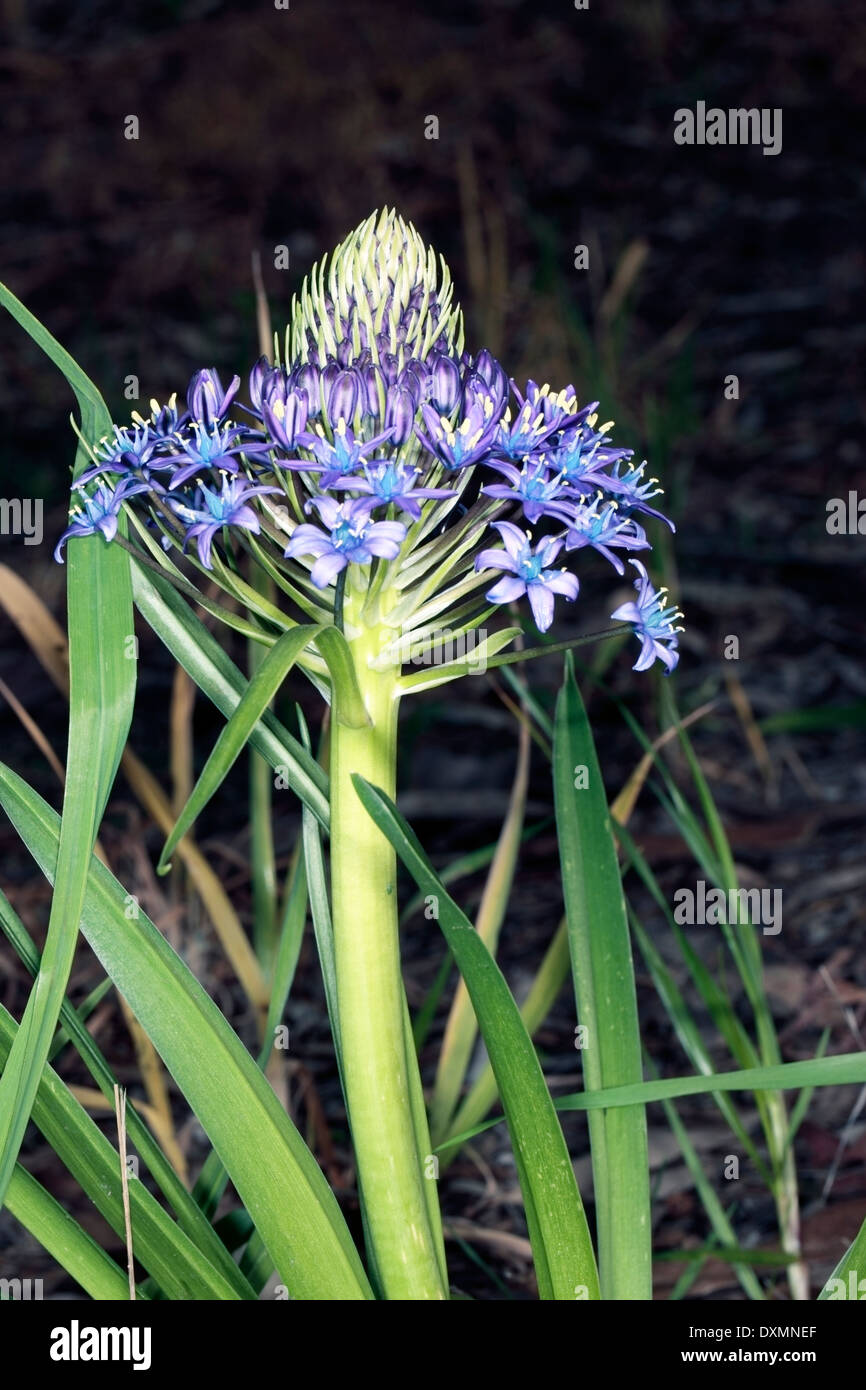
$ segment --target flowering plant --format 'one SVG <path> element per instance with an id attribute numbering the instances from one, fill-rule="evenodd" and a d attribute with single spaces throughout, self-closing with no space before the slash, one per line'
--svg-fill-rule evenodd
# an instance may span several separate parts
<path id="1" fill-rule="evenodd" d="M 628 449 L 614 445 L 596 401 L 580 405 L 575 389 L 516 384 L 489 351 L 468 352 L 447 269 L 397 215 L 387 211 L 369 218 L 311 273 L 294 304 L 282 352 L 255 362 L 248 379 L 248 404 L 241 404 L 237 375 L 226 388 L 213 368 L 194 374 L 181 410 L 175 397 L 96 441 L 74 485 L 72 518 L 56 549 L 59 561 L 69 540 L 97 532 L 131 549 L 138 562 L 188 592 L 178 561 L 183 557 L 247 609 L 242 621 L 216 604 L 211 610 L 268 648 L 282 678 L 288 654 L 312 678 L 332 706 L 329 746 L 330 888 L 336 1013 L 345 1094 L 359 1170 L 371 1258 L 388 1297 L 436 1297 L 444 1292 L 437 1223 L 420 1170 L 429 1142 L 412 1106 L 417 1080 L 405 1063 L 393 846 L 359 799 L 359 779 L 393 799 L 396 785 L 397 717 L 401 697 L 494 662 L 521 633 L 519 625 L 483 629 L 499 608 L 526 598 L 539 633 L 551 629 L 556 599 L 577 600 L 579 576 L 563 562 L 593 549 L 622 576 L 626 557 L 651 550 L 643 521 L 664 516 L 653 505 L 661 491 Z M 637 600 L 619 606 L 612 616 L 631 625 L 642 645 L 635 669 L 677 664 L 678 613 L 655 592 L 643 563 L 635 558 Z M 457 660 L 421 672 L 403 673 L 444 630 L 452 641 L 480 636 L 472 664 Z M 169 838 L 162 867 L 201 803 L 196 798 Z M 252 569 L 267 577 L 280 605 L 246 577 Z M 117 528 L 121 509 L 130 521 L 128 539 Z"/>
<path id="2" fill-rule="evenodd" d="M 21 1030 L 0 1017 L 7 1062 L 0 1084 L 0 1190 L 15 1195 L 15 1158 L 59 1018 L 104 1089 L 110 1075 L 64 998 L 78 923 L 214 1141 L 214 1155 L 191 1196 L 133 1111 L 130 1133 L 179 1221 L 170 1234 L 154 1215 L 146 1188 L 133 1185 L 126 1229 L 156 1288 L 176 1297 L 254 1297 L 248 1273 L 227 1259 L 208 1216 L 230 1176 L 266 1257 L 294 1298 L 447 1298 L 450 1290 L 434 1176 L 456 1142 L 454 1107 L 435 1097 L 432 1141 L 400 970 L 396 858 L 405 863 L 450 945 L 484 1038 L 512 1140 L 542 1298 L 649 1297 L 649 1198 L 644 1110 L 633 1104 L 593 1120 L 598 1265 L 562 1132 L 523 1020 L 488 950 L 489 929 L 472 930 L 395 806 L 399 701 L 419 690 L 579 644 L 586 637 L 546 643 L 557 601 L 579 598 L 574 562 L 594 549 L 618 579 L 634 566 L 636 596 L 611 614 L 639 639 L 637 670 L 677 666 L 678 614 L 648 580 L 648 519 L 667 521 L 656 507 L 661 489 L 573 389 L 514 383 L 487 349 L 467 353 L 448 269 L 393 210 L 371 216 L 312 271 L 295 301 L 285 339 L 251 368 L 246 394 L 208 367 L 194 374 L 185 396 L 113 425 L 95 388 L 13 295 L 3 300 L 70 379 L 82 408 L 70 521 L 55 550 L 70 572 L 71 739 L 63 821 L 8 769 L 0 770 L 0 802 L 57 885 L 40 976 Z M 134 682 L 126 656 L 132 597 L 152 628 L 229 718 L 191 796 L 172 827 L 159 864 L 162 870 L 248 740 L 303 802 L 303 833 L 276 948 L 250 963 L 249 942 L 235 934 L 230 950 L 262 1011 L 259 1068 L 184 964 L 141 912 L 90 853 L 128 728 Z M 631 953 L 601 775 L 571 669 L 556 710 L 555 791 L 578 1008 L 596 1042 L 584 1061 L 587 1090 L 642 1082 Z M 365 1267 L 320 1170 L 262 1076 L 288 990 L 309 901 L 357 1167 L 368 1262 Z M 320 760 L 274 718 L 269 703 L 294 665 L 309 677 L 329 708 Z M 194 612 L 197 606 L 246 637 L 259 654 L 246 681 Z M 441 635 L 476 643 L 473 655 L 414 670 Z M 114 1288 L 116 1273 L 82 1251 L 73 1264 L 88 1289 Z M 519 646 L 523 599 L 543 645 Z M 76 1144 L 61 1149 L 73 1169 L 89 1131 L 79 1115 Z M 575 766 L 587 772 L 589 797 L 578 817 Z M 2 909 L 4 928 L 27 956 L 21 927 Z M 605 936 L 588 919 L 588 899 L 603 907 Z M 325 875 L 320 833 L 329 833 L 329 876 Z"/>
<path id="3" fill-rule="evenodd" d="M 705 822 L 702 827 L 637 725 L 647 756 L 610 807 L 569 648 L 618 632 L 639 640 L 635 671 L 677 666 L 680 615 L 648 575 L 651 523 L 672 524 L 659 509 L 660 487 L 573 389 L 514 383 L 489 351 L 467 352 L 447 269 L 393 211 L 372 216 L 311 272 L 294 304 L 285 339 L 252 367 L 245 392 L 207 367 L 195 373 L 185 396 L 113 424 L 96 388 L 53 338 L 2 285 L 0 300 L 66 375 L 81 409 L 70 518 L 54 552 L 68 573 L 68 669 L 50 617 L 16 578 L 14 612 L 36 614 L 34 648 L 70 699 L 69 739 L 62 818 L 9 768 L 0 764 L 0 803 L 54 889 L 42 953 L 1 891 L 0 928 L 37 979 L 20 1026 L 0 1004 L 0 1199 L 95 1299 L 136 1298 L 255 1299 L 274 1272 L 282 1296 L 305 1299 L 447 1299 L 451 1288 L 436 1181 L 442 1165 L 485 1124 L 507 1123 L 541 1298 L 649 1299 L 653 1288 L 646 1102 L 662 1100 L 690 1168 L 701 1169 L 669 1097 L 709 1090 L 774 1194 L 791 1293 L 805 1297 L 790 1119 L 779 1087 L 863 1081 L 863 1053 L 784 1064 L 761 982 L 760 942 L 749 916 L 734 908 L 724 938 L 755 1017 L 755 1043 L 689 942 L 680 942 L 693 981 L 740 1069 L 717 1077 L 698 1029 L 662 958 L 629 905 L 634 938 L 695 1070 L 691 1076 L 644 1081 L 629 928 L 618 853 L 664 906 L 660 887 L 625 826 L 649 765 L 662 772 L 666 805 L 709 878 L 740 904 L 731 848 L 665 680 L 658 684 L 669 727 L 685 748 Z M 560 650 L 569 654 L 553 721 L 525 682 L 514 682 L 522 721 L 515 785 L 475 923 L 458 906 L 395 805 L 400 702 L 419 691 Z M 128 781 L 167 837 L 158 868 L 183 859 L 254 1011 L 260 1048 L 254 1058 L 183 960 L 93 849 L 121 757 Z M 364 1238 L 363 1257 L 317 1162 L 268 1082 L 309 910 L 356 1164 Z M 180 815 L 126 745 L 136 680 L 133 604 L 179 663 L 227 720 Z M 565 917 L 519 1010 L 494 959 L 521 837 L 531 731 L 551 758 Z M 427 1105 L 417 1058 L 438 992 L 412 1022 L 402 982 L 396 860 L 413 879 L 460 972 Z M 186 835 L 247 744 L 253 749 L 250 811 L 255 924 L 251 944 L 218 880 Z M 148 1121 L 125 1105 L 109 1064 L 66 994 L 79 928 L 127 1006 L 148 1090 Z M 126 1275 L 16 1160 L 30 1115 L 130 1253 Z M 553 1101 L 531 1040 L 570 968 L 574 981 L 583 1089 Z M 575 603 L 587 549 L 621 581 L 632 570 L 635 597 L 616 603 L 607 632 L 548 640 L 559 600 Z M 174 1134 L 157 1052 L 214 1145 L 191 1191 Z M 70 1043 L 119 1117 L 117 1151 L 48 1063 Z M 270 821 L 270 778 L 300 799 L 303 823 L 278 911 Z M 324 701 L 317 757 L 301 714 L 296 737 L 274 715 L 272 700 L 296 666 Z M 596 1225 L 592 1241 L 557 1110 L 588 1111 Z M 738 1253 L 727 1215 L 704 1180 L 698 1186 L 711 1224 L 748 1296 L 764 1297 L 754 1270 Z M 766 1166 L 728 1093 L 754 1087 L 766 1144 Z M 251 660 L 244 676 L 199 612 L 246 638 Z M 490 1063 L 461 1095 L 479 1031 Z M 857 1276 L 861 1236 L 826 1287 Z M 129 1181 L 126 1128 L 150 1181 Z M 213 1220 L 230 1180 L 240 1204 Z M 503 1114 L 484 1122 L 498 1096 Z"/>

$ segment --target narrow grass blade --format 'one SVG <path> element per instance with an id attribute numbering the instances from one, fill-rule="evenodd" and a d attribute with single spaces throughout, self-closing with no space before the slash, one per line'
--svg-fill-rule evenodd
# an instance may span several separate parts
<path id="1" fill-rule="evenodd" d="M 257 956 L 265 975 L 269 977 L 273 967 L 279 939 L 277 918 L 278 896 L 276 861 L 273 831 L 273 775 L 269 765 L 255 749 L 250 749 L 249 761 L 250 869 L 252 893 L 252 935 Z M 261 567 L 252 565 L 250 575 L 252 586 L 270 602 L 274 599 L 274 585 Z M 259 643 L 249 641 L 247 647 L 248 673 L 253 677 L 262 663 L 264 653 Z M 177 815 L 193 789 L 190 784 L 186 797 L 174 808 Z"/>
<path id="2" fill-rule="evenodd" d="M 253 1008 L 261 1014 L 267 1008 L 269 992 L 261 967 L 239 918 L 220 880 L 199 849 L 186 838 L 177 845 L 177 853 L 204 908 L 228 960 Z M 122 769 L 130 785 L 141 803 L 164 833 L 169 835 L 175 822 L 169 801 L 156 779 L 128 747 L 122 760 Z"/>
<path id="3" fill-rule="evenodd" d="M 587 1029 L 582 1056 L 586 1092 L 639 1082 L 642 1077 L 640 1037 L 630 940 L 612 825 L 603 780 L 591 732 L 569 658 L 556 709 L 554 736 L 554 785 L 558 837 L 579 1023 Z M 651 1229 L 647 1132 L 643 1108 L 609 1114 L 593 1113 L 590 1123 L 601 1285 L 604 1297 L 631 1300 L 651 1298 Z"/>
<path id="4" fill-rule="evenodd" d="M 556 1109 L 562 1111 L 585 1111 L 641 1105 L 691 1095 L 712 1094 L 718 1091 L 750 1093 L 776 1089 L 781 1090 L 832 1085 L 863 1085 L 866 1080 L 866 1051 L 714 1074 L 710 1076 L 685 1076 L 648 1081 L 595 1091 L 584 1091 L 557 1098 L 554 1103 Z M 466 1142 L 503 1121 L 507 1116 L 502 1115 L 480 1124 L 469 1131 L 449 1138 L 443 1148 Z"/>
<path id="5" fill-rule="evenodd" d="M 121 884 L 94 858 L 90 865 L 81 931 L 137 1016 L 204 1127 L 269 1250 L 281 1278 L 300 1299 L 359 1299 L 369 1296 L 369 1286 L 339 1207 L 317 1164 L 263 1076 L 213 1001 L 143 912 L 132 922 L 125 917 L 126 894 Z M 8 769 L 0 769 L 0 801 L 42 871 L 51 879 L 56 865 L 57 817 L 39 797 Z"/>
<path id="6" fill-rule="evenodd" d="M 711 1076 L 689 1076 L 648 1081 L 599 1091 L 578 1093 L 558 1098 L 555 1108 L 565 1110 L 586 1110 L 642 1104 L 689 1095 L 710 1094 L 716 1091 L 725 1091 L 749 1093 L 754 1091 L 796 1089 L 812 1086 L 862 1084 L 866 1081 L 866 1052 L 860 1052 L 718 1073 Z"/>
<path id="7" fill-rule="evenodd" d="M 707 1177 L 700 1158 L 689 1136 L 687 1128 L 682 1122 L 673 1102 L 666 1100 L 662 1103 L 669 1124 L 677 1140 L 714 1234 L 722 1247 L 736 1247 L 736 1234 L 718 1196 Z M 748 1297 L 754 1300 L 764 1300 L 763 1290 L 753 1270 L 742 1263 L 735 1262 L 734 1267 L 736 1275 Z"/>
<path id="8" fill-rule="evenodd" d="M 520 846 L 528 784 L 531 745 L 527 727 L 522 725 L 519 734 L 517 763 L 507 811 L 485 886 L 475 924 L 476 930 L 492 955 L 496 955 L 499 933 L 506 913 Z M 445 1028 L 430 1105 L 430 1123 L 433 1142 L 439 1142 L 448 1130 L 463 1084 L 477 1036 L 477 1024 L 465 982 L 458 983 Z"/>
<path id="9" fill-rule="evenodd" d="M 541 1297 L 545 1299 L 570 1300 L 582 1296 L 596 1299 L 599 1294 L 594 1254 L 572 1165 L 539 1062 L 503 975 L 469 921 L 445 891 L 410 827 L 385 794 L 358 776 L 352 779 L 362 803 L 410 872 L 420 890 L 438 901 L 438 921 L 468 988 L 504 1105 L 522 1190 Z"/>

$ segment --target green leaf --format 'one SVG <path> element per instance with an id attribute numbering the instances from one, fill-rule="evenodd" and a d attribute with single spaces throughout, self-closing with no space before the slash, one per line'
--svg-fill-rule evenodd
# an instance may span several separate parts
<path id="1" fill-rule="evenodd" d="M 226 717 L 230 717 L 238 705 L 247 686 L 247 678 L 234 664 L 216 639 L 167 581 L 135 566 L 132 573 L 133 591 L 136 606 L 166 647 L 199 687 Z M 329 821 L 328 779 L 315 760 L 269 711 L 265 711 L 250 735 L 250 742 L 273 767 L 282 769 L 289 785 L 326 829 Z"/>
<path id="2" fill-rule="evenodd" d="M 485 885 L 475 924 L 476 929 L 492 954 L 496 955 L 499 935 L 509 902 L 521 840 L 529 776 L 530 742 L 526 726 L 522 726 L 519 735 L 517 763 L 508 808 Z M 459 981 L 445 1027 L 430 1104 L 431 1133 L 435 1143 L 446 1134 L 451 1124 L 477 1038 L 477 1024 L 465 984 Z"/>
<path id="3" fill-rule="evenodd" d="M 805 1086 L 815 1086 L 866 1083 L 866 1051 L 719 1073 L 709 1076 L 686 1076 L 624 1085 L 598 1092 L 585 1092 L 561 1097 L 555 1102 L 558 1110 L 588 1110 L 626 1106 L 691 1095 L 708 1094 L 718 1091 L 739 1091 L 745 1093 L 777 1089 L 799 1089 Z"/>
<path id="4" fill-rule="evenodd" d="M 861 1085 L 866 1083 L 866 1051 L 719 1073 L 708 1076 L 694 1075 L 648 1081 L 595 1091 L 584 1091 L 557 1098 L 553 1105 L 559 1111 L 590 1111 L 640 1105 L 690 1095 L 712 1094 L 719 1091 L 747 1093 L 829 1085 Z M 451 1137 L 439 1148 L 450 1148 L 453 1144 L 463 1143 L 503 1121 L 504 1115 L 478 1125 L 471 1130 Z"/>
<path id="5" fill-rule="evenodd" d="M 358 728 L 369 722 L 358 687 L 351 656 L 345 638 L 337 629 L 317 626 L 301 626 L 284 633 L 262 659 L 248 683 L 234 711 L 220 734 L 191 795 L 176 822 L 163 848 L 157 868 L 160 875 L 168 871 L 170 858 L 177 845 L 222 783 L 304 648 L 317 641 L 330 669 L 333 682 L 341 693 L 337 705 L 340 721 Z"/>
<path id="6" fill-rule="evenodd" d="M 468 988 L 504 1106 L 523 1195 L 541 1298 L 572 1301 L 578 1288 L 585 1288 L 589 1299 L 600 1296 L 591 1239 L 568 1152 L 537 1057 L 503 975 L 470 922 L 445 891 L 414 834 L 387 795 L 356 775 L 352 779 L 362 803 L 410 872 L 421 892 L 438 900 L 438 922 Z"/>
<path id="7" fill-rule="evenodd" d="M 130 1300 L 128 1277 L 119 1267 L 41 1185 L 21 1165 L 16 1165 L 7 1193 L 6 1204 L 9 1211 L 73 1278 L 92 1299 L 103 1301 Z M 137 1294 L 137 1301 L 145 1297 Z"/>
<path id="8" fill-rule="evenodd" d="M 125 1231 L 119 1154 L 50 1066 L 44 1068 L 33 1106 L 33 1120 L 60 1159 L 117 1235 L 123 1236 Z M 142 1182 L 133 1180 L 129 1187 L 131 1218 L 136 1256 L 153 1277 L 166 1297 L 177 1300 L 209 1299 L 230 1300 L 239 1297 L 230 1283 L 218 1272 L 171 1219 Z M 0 1064 L 9 1056 L 19 1030 L 12 1016 L 0 1004 Z"/>
<path id="9" fill-rule="evenodd" d="M 55 887 L 41 965 L 0 1084 L 0 1204 L 11 1177 L 64 997 L 76 945 L 90 854 L 114 779 L 131 722 L 136 676 L 129 559 L 120 546 L 106 545 L 100 537 L 72 538 L 67 547 L 67 574 L 70 686 L 69 744 Z M 94 443 L 110 428 L 110 416 L 96 388 L 55 339 L 4 286 L 0 285 L 0 301 L 62 372 L 78 398 L 83 436 Z M 76 455 L 76 478 L 91 461 L 81 442 Z"/>
<path id="10" fill-rule="evenodd" d="M 127 896 L 121 884 L 95 857 L 91 861 L 82 921 L 83 934 L 142 1025 L 205 1129 L 268 1249 L 284 1283 L 297 1298 L 329 1300 L 358 1299 L 371 1296 L 367 1280 L 336 1200 L 314 1159 L 259 1069 L 210 997 L 143 912 L 133 921 L 125 915 Z M 0 764 L 0 802 L 47 877 L 53 877 L 57 847 L 57 816 L 21 779 Z"/>
<path id="11" fill-rule="evenodd" d="M 233 1287 L 240 1298 L 251 1298 L 252 1293 L 235 1264 L 215 1234 L 211 1225 L 174 1170 L 133 1105 L 128 1105 L 126 1115 L 128 1138 L 176 1214 L 179 1226 Z M 56 1036 L 72 1042 L 101 1091 L 113 1104 L 115 1076 L 93 1038 L 84 1025 L 79 1013 L 66 998 L 60 1012 L 61 1028 Z M 35 976 L 39 969 L 39 953 L 5 895 L 0 891 L 0 925 L 27 969 Z M 112 989 L 110 978 L 102 983 Z"/>
<path id="12" fill-rule="evenodd" d="M 831 1299 L 848 1298 L 862 1299 L 863 1295 L 860 1281 L 866 1277 L 866 1222 L 865 1220 L 857 1236 L 833 1272 L 819 1295 L 819 1301 Z M 840 1289 L 838 1281 L 842 1281 L 844 1292 Z"/>
<path id="13" fill-rule="evenodd" d="M 563 918 L 533 979 L 529 993 L 520 1008 L 520 1013 L 529 1034 L 532 1038 L 548 1015 L 570 973 L 570 957 L 566 924 Z M 497 1097 L 495 1077 L 488 1061 L 477 1077 L 453 1119 L 449 1136 L 461 1133 L 475 1125 L 489 1112 Z"/>
<path id="14" fill-rule="evenodd" d="M 581 1054 L 586 1092 L 642 1080 L 640 1035 L 630 941 L 620 874 L 606 794 L 590 728 L 569 657 L 556 709 L 554 736 L 554 786 L 558 838 L 579 1023 L 587 1028 L 587 1038 Z M 652 1297 L 649 1167 L 645 1110 L 638 1107 L 609 1114 L 592 1112 L 590 1126 L 601 1285 L 605 1298 L 648 1299 Z"/>

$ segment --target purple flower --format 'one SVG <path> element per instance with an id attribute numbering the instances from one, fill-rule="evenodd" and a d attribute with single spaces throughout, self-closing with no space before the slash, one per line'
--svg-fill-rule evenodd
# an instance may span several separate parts
<path id="1" fill-rule="evenodd" d="M 332 487 L 336 481 L 357 471 L 370 461 L 369 455 L 390 438 L 391 430 L 387 429 L 368 440 L 356 439 L 353 429 L 341 418 L 335 427 L 333 441 L 326 439 L 321 425 L 317 425 L 315 434 L 307 432 L 299 435 L 297 442 L 313 453 L 316 462 L 298 459 L 282 463 L 281 466 L 300 471 L 321 472 L 320 485 L 326 489 Z"/>
<path id="2" fill-rule="evenodd" d="M 223 421 L 236 394 L 240 384 L 239 376 L 234 377 L 227 390 L 223 389 L 218 373 L 214 368 L 206 368 L 195 373 L 190 382 L 187 394 L 187 403 L 190 416 L 209 432 Z"/>
<path id="3" fill-rule="evenodd" d="M 362 384 L 361 375 L 352 368 L 335 372 L 327 394 L 327 417 L 335 429 L 341 421 L 348 425 L 354 417 Z M 324 377 L 327 382 L 331 368 L 330 364 L 325 370 Z"/>
<path id="4" fill-rule="evenodd" d="M 498 427 L 498 421 L 492 413 L 492 402 L 477 400 L 466 409 L 465 402 L 461 421 L 453 425 L 430 404 L 420 407 L 425 428 L 417 424 L 414 431 L 426 449 L 442 462 L 448 471 L 455 471 L 471 465 L 488 456 Z"/>
<path id="5" fill-rule="evenodd" d="M 649 549 L 649 544 L 643 529 L 630 517 L 623 518 L 615 502 L 605 502 L 600 492 L 591 505 L 581 502 L 571 507 L 568 519 L 569 527 L 566 539 L 566 548 L 570 550 L 591 546 L 607 558 L 619 574 L 624 574 L 623 564 L 610 547 L 632 550 Z"/>
<path id="6" fill-rule="evenodd" d="M 528 521 L 534 524 L 544 515 L 554 516 L 561 520 L 569 520 L 569 515 L 563 511 L 563 506 L 573 494 L 561 475 L 550 476 L 543 460 L 534 463 L 528 459 L 521 470 L 506 461 L 489 460 L 489 465 L 508 479 L 508 485 L 496 483 L 484 486 L 480 491 L 491 497 L 519 502 Z"/>
<path id="7" fill-rule="evenodd" d="M 575 390 L 571 385 L 553 396 L 547 386 L 540 387 L 530 379 L 524 397 L 512 381 L 512 389 L 520 408 L 513 418 L 510 409 L 505 412 L 496 441 L 496 454 L 511 460 L 535 458 L 554 436 L 564 430 L 575 428 L 588 413 L 588 408 L 578 412 Z"/>
<path id="8" fill-rule="evenodd" d="M 274 368 L 266 355 L 261 355 L 250 371 L 248 380 L 249 386 L 249 394 L 252 405 L 252 413 L 261 419 L 261 409 L 268 379 L 275 371 L 279 372 L 280 368 Z"/>
<path id="9" fill-rule="evenodd" d="M 225 526 L 233 526 L 258 534 L 260 530 L 260 521 L 254 510 L 247 505 L 248 499 L 257 495 L 279 492 L 279 488 L 271 486 L 251 485 L 246 478 L 232 478 L 224 477 L 219 492 L 201 483 L 191 501 L 176 497 L 170 499 L 170 505 L 186 528 L 186 542 L 196 539 L 199 558 L 205 568 L 212 569 L 211 552 L 214 536 Z"/>
<path id="10" fill-rule="evenodd" d="M 664 606 L 663 599 L 666 589 L 655 590 L 643 564 L 637 560 L 630 560 L 631 564 L 638 570 L 639 578 L 634 582 L 638 594 L 637 601 L 630 601 L 619 606 L 611 615 L 612 619 L 630 623 L 641 643 L 641 652 L 632 669 L 639 671 L 647 670 L 657 658 L 662 661 L 668 674 L 675 668 L 679 659 L 677 634 L 684 629 L 674 625 L 683 615 L 677 608 Z"/>
<path id="11" fill-rule="evenodd" d="M 312 524 L 303 524 L 297 527 L 285 551 L 285 556 L 311 555 L 316 557 L 311 572 L 313 583 L 319 588 L 326 588 L 349 563 L 369 564 L 374 555 L 391 561 L 396 557 L 406 536 L 406 527 L 397 522 L 371 522 L 369 504 L 364 498 L 341 503 L 327 497 L 316 497 L 307 504 L 317 510 L 327 532 Z"/>
<path id="12" fill-rule="evenodd" d="M 177 405 L 177 396 L 174 392 L 168 402 L 162 406 L 154 399 L 150 400 L 151 412 L 151 417 L 146 423 L 152 437 L 154 437 L 159 445 L 164 446 L 174 441 L 174 437 L 187 421 L 189 417 L 187 412 L 179 413 Z M 134 414 L 133 419 L 141 418 Z"/>
<path id="13" fill-rule="evenodd" d="M 263 395 L 262 406 L 263 418 L 271 437 L 280 448 L 290 453 L 296 449 L 299 439 L 305 432 L 309 413 L 307 394 L 303 388 L 285 389 L 285 378 L 282 376 L 282 389 L 273 391 L 269 397 Z"/>
<path id="14" fill-rule="evenodd" d="M 125 500 L 134 494 L 149 490 L 149 483 L 123 477 L 114 487 L 100 482 L 92 495 L 80 494 L 80 504 L 73 504 L 70 514 L 73 519 L 61 536 L 54 551 L 54 559 L 63 564 L 62 549 L 66 542 L 73 537 L 90 535 L 100 531 L 108 542 L 116 535 L 120 510 Z"/>
<path id="15" fill-rule="evenodd" d="M 430 368 L 429 389 L 429 401 L 441 415 L 450 415 L 458 404 L 462 386 L 460 369 L 458 363 L 446 354 L 435 353 L 427 360 Z"/>
<path id="16" fill-rule="evenodd" d="M 393 446 L 400 447 L 412 436 L 418 400 L 420 393 L 416 396 L 408 384 L 395 386 L 388 391 L 385 418 L 385 426 L 390 436 L 390 441 Z"/>
<path id="17" fill-rule="evenodd" d="M 471 371 L 484 382 L 491 392 L 494 398 L 501 402 L 503 409 L 507 399 L 508 391 L 508 379 L 505 371 L 495 357 L 486 349 L 481 349 L 471 364 Z"/>
<path id="18" fill-rule="evenodd" d="M 334 489 L 359 491 L 370 499 L 366 504 L 369 510 L 380 504 L 394 504 L 417 521 L 421 514 L 419 500 L 448 498 L 457 495 L 452 489 L 418 487 L 414 485 L 420 470 L 407 464 L 382 461 L 374 465 L 364 464 L 364 476 L 341 478 L 330 484 Z"/>
<path id="19" fill-rule="evenodd" d="M 531 399 L 526 399 L 513 420 L 510 409 L 505 412 L 499 427 L 495 442 L 495 452 L 509 461 L 534 457 L 547 440 L 559 427 L 559 420 L 549 421 L 544 412 L 538 409 Z"/>
<path id="20" fill-rule="evenodd" d="M 317 418 L 321 413 L 321 392 L 322 374 L 318 366 L 312 362 L 307 362 L 292 373 L 294 387 L 307 393 L 308 413 L 311 419 Z"/>
<path id="21" fill-rule="evenodd" d="M 506 576 L 486 593 L 487 601 L 499 604 L 512 601 L 527 593 L 538 631 L 547 632 L 553 618 L 554 594 L 562 594 L 571 602 L 577 597 L 579 586 L 578 578 L 563 569 L 555 571 L 547 567 L 556 559 L 563 544 L 563 538 L 543 537 L 533 549 L 530 535 L 509 522 L 498 522 L 494 524 L 504 541 L 504 549 L 485 549 L 476 557 L 475 570 L 491 568 L 506 572 Z"/>
<path id="22" fill-rule="evenodd" d="M 549 385 L 538 386 L 534 381 L 528 380 L 525 397 L 518 389 L 515 382 L 511 381 L 511 386 L 522 412 L 527 408 L 532 416 L 540 415 L 551 433 L 564 429 L 573 427 L 590 414 L 591 406 L 578 411 L 577 396 L 573 386 L 569 385 L 558 392 L 552 394 Z"/>

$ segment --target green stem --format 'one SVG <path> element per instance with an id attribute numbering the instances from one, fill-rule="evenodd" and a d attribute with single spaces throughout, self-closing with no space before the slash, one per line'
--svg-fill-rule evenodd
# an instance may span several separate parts
<path id="1" fill-rule="evenodd" d="M 411 1100 L 418 1080 L 408 1075 L 416 1063 L 404 1040 L 404 999 L 399 950 L 395 854 L 359 801 L 350 777 L 357 773 L 395 797 L 398 705 L 395 670 L 373 671 L 368 663 L 382 648 L 379 624 L 365 625 L 359 619 L 364 596 L 348 584 L 344 594 L 344 620 L 371 726 L 354 730 L 332 720 L 330 750 L 332 907 L 339 1024 L 346 1096 L 372 1258 L 385 1297 L 390 1300 L 422 1300 L 447 1298 L 428 1205 L 427 1155 L 419 1152 Z"/>

